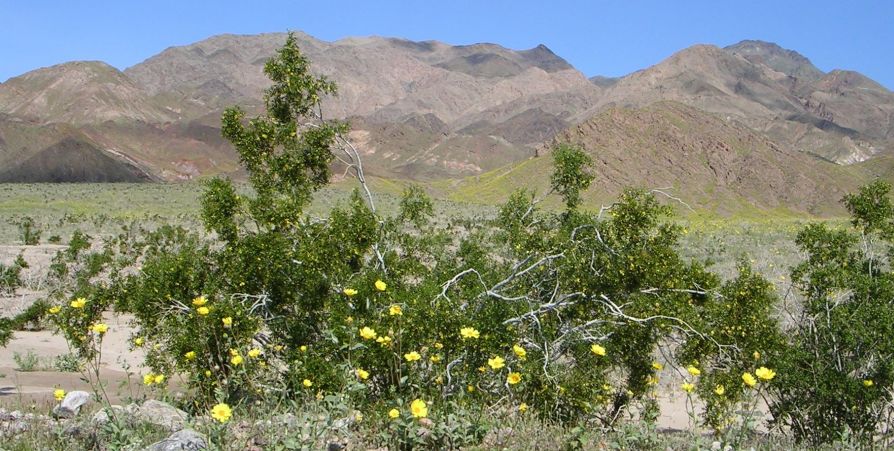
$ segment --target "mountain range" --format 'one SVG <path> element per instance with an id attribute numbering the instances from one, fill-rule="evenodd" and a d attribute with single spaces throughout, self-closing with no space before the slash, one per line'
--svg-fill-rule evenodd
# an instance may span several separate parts
<path id="1" fill-rule="evenodd" d="M 550 145 L 560 140 L 581 144 L 597 161 L 596 197 L 616 193 L 622 186 L 671 187 L 705 208 L 724 210 L 749 207 L 780 208 L 817 213 L 833 211 L 841 194 L 876 176 L 889 177 L 894 146 L 894 93 L 863 75 L 845 70 L 821 71 L 801 54 L 764 41 L 745 41 L 723 48 L 705 44 L 686 48 L 651 67 L 618 78 L 588 77 L 543 45 L 519 51 L 492 44 L 455 46 L 435 41 L 419 42 L 383 37 L 348 38 L 330 43 L 296 32 L 300 48 L 310 58 L 313 70 L 337 82 L 338 95 L 323 102 L 326 115 L 351 122 L 350 137 L 361 151 L 368 173 L 379 178 L 417 181 L 450 198 L 495 202 L 504 199 L 509 187 L 545 185 Z M 0 84 L 0 181 L 174 181 L 214 174 L 240 175 L 236 154 L 219 133 L 221 111 L 236 104 L 254 114 L 260 113 L 267 80 L 261 71 L 265 63 L 285 41 L 285 33 L 253 35 L 220 35 L 186 46 L 172 47 L 122 72 L 100 61 L 69 62 L 29 72 Z"/>

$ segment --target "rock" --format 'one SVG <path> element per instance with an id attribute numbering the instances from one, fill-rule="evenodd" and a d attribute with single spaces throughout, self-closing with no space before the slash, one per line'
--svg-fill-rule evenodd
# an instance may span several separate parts
<path id="1" fill-rule="evenodd" d="M 148 400 L 134 410 L 133 416 L 136 420 L 165 428 L 171 431 L 178 431 L 184 428 L 188 417 L 185 412 L 164 402 L 155 400 Z"/>
<path id="2" fill-rule="evenodd" d="M 79 438 L 85 435 L 85 431 L 83 427 L 79 424 L 75 424 L 74 422 L 70 422 L 63 427 L 62 434 L 64 437 L 71 438 Z"/>
<path id="3" fill-rule="evenodd" d="M 149 446 L 145 451 L 173 451 L 196 450 L 206 449 L 208 445 L 204 436 L 192 429 L 183 429 L 174 433 L 165 439 Z"/>
<path id="4" fill-rule="evenodd" d="M 109 408 L 103 408 L 95 413 L 91 421 L 93 425 L 97 426 L 101 426 L 106 424 L 110 421 L 111 417 L 109 413 Z M 122 416 L 127 416 L 128 414 L 122 406 L 118 405 L 112 405 L 111 408 L 115 415 L 120 418 Z"/>
<path id="5" fill-rule="evenodd" d="M 77 415 L 81 407 L 89 402 L 90 394 L 84 391 L 72 391 L 67 393 L 61 403 L 53 409 L 53 415 L 58 418 L 72 418 Z"/>

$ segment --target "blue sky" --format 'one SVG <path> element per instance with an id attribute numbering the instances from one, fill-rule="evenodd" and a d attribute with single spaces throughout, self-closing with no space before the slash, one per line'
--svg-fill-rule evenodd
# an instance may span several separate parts
<path id="1" fill-rule="evenodd" d="M 746 39 L 763 39 L 801 52 L 825 72 L 835 68 L 857 70 L 892 89 L 894 85 L 894 1 L 707 1 L 666 0 L 662 1 L 619 0 L 615 1 L 487 1 L 483 0 L 423 1 L 370 0 L 364 1 L 239 1 L 137 0 L 95 1 L 0 0 L 0 13 L 4 24 L 0 31 L 0 81 L 39 67 L 75 60 L 103 60 L 123 70 L 171 46 L 188 44 L 219 33 L 251 34 L 271 31 L 300 30 L 327 41 L 349 36 L 381 35 L 420 40 L 434 39 L 453 44 L 491 42 L 522 50 L 543 43 L 588 75 L 618 76 L 653 65 L 676 51 L 699 42 L 725 46 Z"/>

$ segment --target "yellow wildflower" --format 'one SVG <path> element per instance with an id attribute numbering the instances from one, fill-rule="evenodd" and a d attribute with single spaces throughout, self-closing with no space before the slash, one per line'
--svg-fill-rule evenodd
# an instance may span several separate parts
<path id="1" fill-rule="evenodd" d="M 698 368 L 693 365 L 691 365 L 687 367 L 687 369 L 688 373 L 693 376 L 700 376 L 701 372 Z"/>
<path id="2" fill-rule="evenodd" d="M 238 354 L 231 357 L 230 361 L 232 365 L 237 366 L 243 363 L 244 362 L 244 358 L 240 355 L 239 356 Z"/>
<path id="3" fill-rule="evenodd" d="M 402 314 L 402 307 L 399 305 L 394 304 L 396 305 L 391 305 L 389 309 L 389 315 L 394 316 L 401 316 Z"/>
<path id="4" fill-rule="evenodd" d="M 412 402 L 410 407 L 412 415 L 416 418 L 425 418 L 428 414 L 428 410 L 427 405 L 423 400 L 417 399 Z"/>
<path id="5" fill-rule="evenodd" d="M 396 408 L 392 408 L 388 413 L 389 418 L 393 419 L 397 419 L 400 415 L 400 411 Z"/>
<path id="6" fill-rule="evenodd" d="M 475 387 L 473 385 L 469 384 L 468 386 L 467 384 L 467 390 L 469 393 L 473 393 L 475 391 Z"/>
<path id="7" fill-rule="evenodd" d="M 753 356 L 754 360 L 759 360 L 761 357 L 761 353 L 757 351 L 754 351 Z"/>
<path id="8" fill-rule="evenodd" d="M 208 315 L 210 312 L 209 308 L 207 307 L 202 306 L 197 308 L 197 314 L 203 316 Z"/>
<path id="9" fill-rule="evenodd" d="M 103 323 L 97 323 L 92 326 L 91 329 L 93 332 L 101 335 L 106 333 L 108 330 L 108 325 L 107 325 Z"/>
<path id="10" fill-rule="evenodd" d="M 304 379 L 302 383 L 304 387 L 309 388 L 313 386 L 313 382 L 308 379 Z"/>
<path id="11" fill-rule="evenodd" d="M 382 345 L 383 346 L 388 346 L 391 344 L 392 338 L 389 336 L 381 336 L 376 339 L 376 342 Z"/>
<path id="12" fill-rule="evenodd" d="M 346 288 L 343 290 L 343 294 L 349 297 L 353 297 L 354 296 L 358 293 L 357 290 L 350 288 Z"/>
<path id="13" fill-rule="evenodd" d="M 360 329 L 360 336 L 365 339 L 375 339 L 377 335 L 376 331 L 373 329 L 369 327 L 364 327 Z"/>
<path id="14" fill-rule="evenodd" d="M 84 298 L 80 297 L 70 302 L 70 306 L 77 309 L 84 308 L 86 304 L 87 300 Z"/>
<path id="15" fill-rule="evenodd" d="M 233 322 L 232 317 L 225 317 L 223 318 L 222 319 L 222 323 L 224 328 L 231 328 Z"/>
<path id="16" fill-rule="evenodd" d="M 212 373 L 210 370 L 206 370 L 204 374 L 205 374 L 206 377 L 211 377 Z"/>
<path id="17" fill-rule="evenodd" d="M 691 383 L 688 382 L 681 385 L 682 389 L 687 393 L 691 393 L 694 391 L 695 387 L 695 385 Z"/>
<path id="18" fill-rule="evenodd" d="M 192 351 L 189 351 L 185 353 L 184 356 L 186 359 L 187 360 L 194 360 L 196 357 L 196 352 Z"/>
<path id="19" fill-rule="evenodd" d="M 472 338 L 476 339 L 480 337 L 479 331 L 472 327 L 463 327 L 460 331 L 461 337 L 464 339 L 472 339 Z"/>
<path id="20" fill-rule="evenodd" d="M 153 384 L 155 379 L 155 375 L 152 373 L 146 373 L 148 374 L 144 375 L 143 380 L 144 385 L 151 385 Z"/>
<path id="21" fill-rule="evenodd" d="M 416 351 L 412 351 L 412 352 L 404 354 L 404 358 L 409 362 L 412 362 L 417 361 L 421 359 L 421 355 L 417 352 Z"/>
<path id="22" fill-rule="evenodd" d="M 863 385 L 868 388 L 874 386 L 874 381 L 870 379 L 865 379 L 867 380 L 863 380 Z"/>
<path id="23" fill-rule="evenodd" d="M 299 347 L 299 351 L 303 353 L 305 353 L 307 350 L 308 349 L 306 345 L 303 345 Z"/>
<path id="24" fill-rule="evenodd" d="M 439 342 L 436 342 L 434 345 L 435 348 L 437 349 L 441 349 L 443 348 L 443 344 Z"/>
<path id="25" fill-rule="evenodd" d="M 725 393 L 725 387 L 722 385 L 717 385 L 714 390 L 714 393 L 719 396 L 723 396 Z"/>
<path id="26" fill-rule="evenodd" d="M 51 314 L 56 314 L 60 312 L 61 311 L 61 307 L 59 306 L 53 306 L 48 309 L 48 313 Z"/>
<path id="27" fill-rule="evenodd" d="M 590 349 L 592 353 L 598 356 L 606 356 L 607 353 L 606 349 L 602 346 L 598 344 L 592 344 Z"/>
<path id="28" fill-rule="evenodd" d="M 247 353 L 250 358 L 258 358 L 261 354 L 261 353 L 260 349 L 254 348 L 250 350 Z"/>
<path id="29" fill-rule="evenodd" d="M 380 280 L 377 280 L 374 285 L 377 291 L 383 292 L 385 291 L 387 287 L 386 283 Z"/>
<path id="30" fill-rule="evenodd" d="M 662 371 L 664 367 L 661 363 L 657 362 L 653 362 L 651 366 L 655 371 Z"/>
<path id="31" fill-rule="evenodd" d="M 430 357 L 430 361 L 433 363 L 439 363 L 441 360 L 441 356 L 439 355 L 433 355 Z"/>
<path id="32" fill-rule="evenodd" d="M 516 356 L 521 360 L 525 360 L 526 358 L 526 353 L 527 355 L 525 348 L 522 347 L 516 344 L 517 345 L 513 345 L 513 351 Z"/>
<path id="33" fill-rule="evenodd" d="M 228 404 L 222 403 L 214 405 L 211 411 L 211 417 L 215 420 L 221 423 L 225 423 L 231 418 L 232 414 L 232 410 Z"/>
<path id="34" fill-rule="evenodd" d="M 528 405 L 525 403 L 521 403 L 518 408 L 519 412 L 523 413 L 527 411 L 528 409 Z"/>
<path id="35" fill-rule="evenodd" d="M 134 339 L 134 342 L 135 346 L 140 347 L 144 344 L 144 338 L 142 337 L 138 337 Z"/>
<path id="36" fill-rule="evenodd" d="M 504 367 L 505 366 L 505 362 L 503 358 L 499 356 L 497 356 L 490 359 L 488 359 L 488 364 L 492 369 L 496 370 Z"/>
<path id="37" fill-rule="evenodd" d="M 365 380 L 369 378 L 370 373 L 362 368 L 358 368 L 355 372 L 356 376 L 362 380 Z"/>
<path id="38" fill-rule="evenodd" d="M 518 372 L 512 372 L 508 374 L 507 378 L 507 382 L 509 385 L 513 385 L 518 384 L 521 380 L 521 374 Z"/>
<path id="39" fill-rule="evenodd" d="M 749 387 L 753 387 L 756 385 L 757 381 L 751 373 L 747 372 L 742 375 L 742 379 L 745 384 Z"/>
<path id="40" fill-rule="evenodd" d="M 192 300 L 192 305 L 196 307 L 201 307 L 207 304 L 208 301 L 206 297 L 202 295 L 200 295 Z"/>
<path id="41" fill-rule="evenodd" d="M 755 370 L 755 374 L 759 379 L 767 381 L 771 380 L 775 377 L 776 373 L 772 370 L 765 367 L 761 367 Z"/>
<path id="42" fill-rule="evenodd" d="M 66 394 L 65 390 L 61 389 L 55 389 L 53 393 L 56 401 L 60 401 L 63 400 Z"/>

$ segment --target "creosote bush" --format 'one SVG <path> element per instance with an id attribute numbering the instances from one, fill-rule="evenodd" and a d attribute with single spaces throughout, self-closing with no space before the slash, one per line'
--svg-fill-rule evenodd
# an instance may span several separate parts
<path id="1" fill-rule="evenodd" d="M 206 183 L 200 214 L 210 238 L 170 225 L 145 234 L 131 229 L 92 252 L 89 237 L 77 233 L 51 267 L 59 287 L 48 313 L 82 358 L 95 358 L 102 312 L 111 306 L 135 315 L 133 346 L 145 348 L 150 372 L 142 377 L 147 386 L 158 387 L 177 374 L 186 381 L 186 409 L 224 423 L 259 405 L 310 404 L 341 394 L 384 432 L 382 443 L 396 448 L 465 446 L 482 439 L 484 412 L 509 411 L 570 425 L 593 421 L 612 429 L 638 404 L 641 421 L 657 419 L 656 386 L 667 363 L 685 371 L 684 393 L 704 400 L 703 423 L 733 441 L 748 425 L 735 417 L 743 407 L 753 413 L 758 399 L 765 396 L 776 420 L 801 439 L 828 443 L 847 430 L 870 442 L 892 384 L 890 288 L 889 254 L 875 253 L 892 235 L 892 212 L 884 186 L 874 185 L 846 200 L 860 234 L 810 225 L 797 239 L 809 259 L 793 270 L 793 281 L 806 298 L 802 319 L 791 332 L 779 325 L 773 286 L 743 261 L 734 279 L 723 281 L 705 264 L 679 255 L 681 228 L 669 220 L 673 211 L 644 190 L 625 190 L 613 204 L 594 212 L 580 209 L 581 194 L 593 181 L 588 154 L 568 144 L 554 147 L 551 192 L 562 196 L 566 207 L 561 212 L 541 211 L 537 193 L 522 190 L 513 194 L 492 221 L 432 223 L 432 203 L 420 187 L 408 187 L 393 218 L 380 215 L 367 188 L 357 152 L 344 138 L 348 124 L 324 120 L 320 102 L 337 89 L 327 78 L 315 76 L 292 36 L 264 68 L 274 84 L 265 92 L 267 114 L 250 119 L 237 107 L 223 113 L 223 135 L 233 143 L 251 183 L 251 194 L 240 194 L 229 179 L 215 178 Z M 313 194 L 328 182 L 335 157 L 361 181 L 360 189 L 321 220 L 304 214 Z"/>

